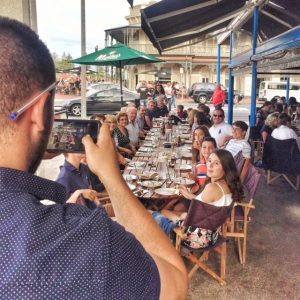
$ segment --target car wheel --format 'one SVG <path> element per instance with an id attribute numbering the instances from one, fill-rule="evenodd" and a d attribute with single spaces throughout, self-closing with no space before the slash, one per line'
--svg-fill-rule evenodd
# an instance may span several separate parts
<path id="1" fill-rule="evenodd" d="M 71 106 L 70 110 L 72 115 L 76 116 L 80 116 L 81 114 L 81 105 L 79 104 L 75 104 Z"/>
<path id="2" fill-rule="evenodd" d="M 200 95 L 198 99 L 198 102 L 202 104 L 206 104 L 207 100 L 207 97 L 204 95 Z"/>

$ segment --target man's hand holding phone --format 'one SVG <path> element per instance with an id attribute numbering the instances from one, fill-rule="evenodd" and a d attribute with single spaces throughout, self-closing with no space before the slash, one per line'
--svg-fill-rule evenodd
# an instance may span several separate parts
<path id="1" fill-rule="evenodd" d="M 121 176 L 121 174 L 118 166 L 115 145 L 110 133 L 109 128 L 107 124 L 102 124 L 98 137 L 96 145 L 92 139 L 89 135 L 85 136 L 82 140 L 82 142 L 85 148 L 86 156 L 88 165 L 92 172 L 97 175 L 104 184 L 108 181 L 112 179 L 112 176 Z"/>

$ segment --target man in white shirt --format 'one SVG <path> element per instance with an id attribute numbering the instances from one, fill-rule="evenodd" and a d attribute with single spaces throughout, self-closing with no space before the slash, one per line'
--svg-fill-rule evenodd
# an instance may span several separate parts
<path id="1" fill-rule="evenodd" d="M 272 137 L 279 140 L 294 139 L 295 139 L 298 145 L 299 150 L 300 152 L 300 140 L 295 131 L 288 126 L 291 124 L 291 117 L 285 113 L 283 113 L 279 115 L 279 127 L 274 129 L 271 135 L 272 135 Z"/>
<path id="2" fill-rule="evenodd" d="M 138 123 L 136 119 L 137 115 L 137 109 L 134 107 L 130 107 L 128 108 L 127 109 L 128 121 L 129 121 L 127 126 L 126 127 L 126 128 L 128 131 L 130 142 L 133 146 L 137 147 L 139 145 L 139 141 L 140 131 Z"/>
<path id="3" fill-rule="evenodd" d="M 224 121 L 225 117 L 224 110 L 222 109 L 215 109 L 213 115 L 213 124 L 211 128 L 209 130 L 210 135 L 214 138 L 215 138 L 218 148 L 219 148 L 223 147 L 225 143 L 229 141 L 232 138 L 233 132 L 232 126 Z"/>
<path id="4" fill-rule="evenodd" d="M 251 161 L 251 147 L 247 140 L 245 138 L 248 129 L 248 125 L 245 122 L 241 121 L 237 121 L 233 123 L 233 137 L 228 143 L 225 147 L 225 149 L 229 151 L 232 155 L 233 157 L 237 156 L 239 152 L 242 152 L 242 154 L 245 160 L 243 167 L 240 173 L 240 177 L 242 184 L 247 174 Z"/>

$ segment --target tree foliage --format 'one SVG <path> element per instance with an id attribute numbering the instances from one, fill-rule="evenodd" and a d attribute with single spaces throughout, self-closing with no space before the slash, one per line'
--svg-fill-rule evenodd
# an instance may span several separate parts
<path id="1" fill-rule="evenodd" d="M 56 53 L 54 53 L 56 52 L 52 53 L 52 57 L 54 61 L 56 69 L 59 72 L 65 70 L 71 69 L 75 66 L 73 65 L 75 64 L 71 63 L 72 58 L 73 59 L 70 53 L 66 54 L 64 51 L 61 57 Z"/>

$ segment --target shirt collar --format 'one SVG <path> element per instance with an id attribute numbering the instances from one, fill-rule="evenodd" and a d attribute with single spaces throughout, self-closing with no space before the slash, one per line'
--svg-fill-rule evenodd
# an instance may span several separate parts
<path id="1" fill-rule="evenodd" d="M 68 170 L 72 172 L 73 171 L 79 171 L 79 170 L 66 160 L 65 159 L 64 164 L 63 166 Z"/>
<path id="2" fill-rule="evenodd" d="M 0 191 L 21 192 L 31 194 L 40 200 L 46 199 L 51 200 L 55 202 L 64 203 L 66 198 L 66 191 L 64 186 L 53 181 L 39 177 L 30 173 L 18 170 L 6 168 L 0 168 Z"/>

